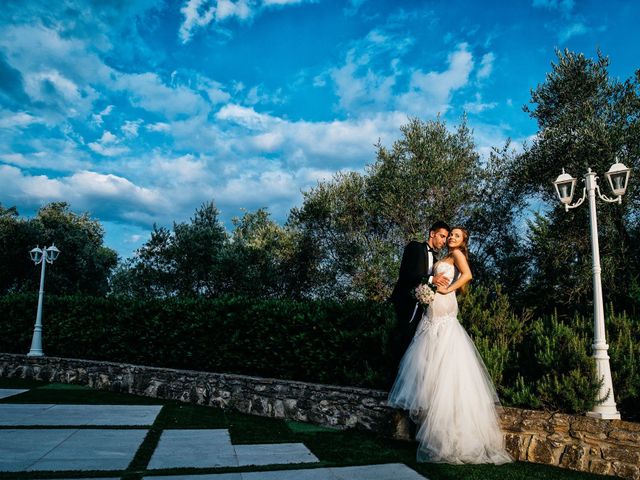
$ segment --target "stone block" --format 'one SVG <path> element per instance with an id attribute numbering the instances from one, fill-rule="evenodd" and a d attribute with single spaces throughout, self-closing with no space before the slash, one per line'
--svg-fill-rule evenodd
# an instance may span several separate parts
<path id="1" fill-rule="evenodd" d="M 610 462 L 600 459 L 595 458 L 591 460 L 589 464 L 589 472 L 596 474 L 603 475 L 611 475 L 611 466 Z"/>
<path id="2" fill-rule="evenodd" d="M 523 410 L 521 426 L 524 431 L 541 432 L 553 433 L 553 429 L 550 423 L 551 414 L 543 411 Z"/>
<path id="3" fill-rule="evenodd" d="M 550 417 L 549 423 L 552 427 L 555 432 L 564 433 L 568 433 L 570 425 L 570 416 L 565 414 L 555 413 Z"/>
<path id="4" fill-rule="evenodd" d="M 619 428 L 621 429 L 612 429 L 609 433 L 608 439 L 620 444 L 626 444 L 630 446 L 635 446 L 636 448 L 640 448 L 640 430 L 636 431 L 626 429 Z"/>
<path id="5" fill-rule="evenodd" d="M 526 460 L 528 447 L 531 440 L 531 435 L 514 433 L 506 433 L 505 436 L 505 446 L 507 451 L 514 459 L 518 461 L 522 461 Z"/>
<path id="6" fill-rule="evenodd" d="M 561 457 L 559 465 L 564 468 L 568 468 L 574 470 L 585 471 L 588 466 L 588 451 L 585 447 L 578 445 L 567 445 Z"/>
<path id="7" fill-rule="evenodd" d="M 577 433 L 582 434 L 580 438 L 590 438 L 600 440 L 606 439 L 610 426 L 609 421 L 583 416 L 576 416 L 572 418 L 569 430 L 572 436 Z"/>
<path id="8" fill-rule="evenodd" d="M 522 415 L 522 410 L 513 408 L 503 407 L 499 413 L 499 417 L 501 425 L 504 430 L 511 431 L 521 431 Z"/>
<path id="9" fill-rule="evenodd" d="M 612 474 L 619 477 L 630 480 L 640 480 L 640 467 L 638 467 L 638 464 L 630 464 L 619 462 L 612 462 Z"/>
<path id="10" fill-rule="evenodd" d="M 635 465 L 640 465 L 640 451 L 638 448 L 632 449 L 625 448 L 618 446 L 615 447 L 611 446 L 602 446 L 602 454 L 604 459 L 615 462 L 620 462 Z"/>
<path id="11" fill-rule="evenodd" d="M 559 461 L 560 456 L 564 450 L 562 446 L 556 446 L 545 438 L 541 438 L 535 435 L 531 438 L 531 441 L 527 451 L 527 460 L 535 463 L 539 463 L 551 465 L 557 465 Z"/>

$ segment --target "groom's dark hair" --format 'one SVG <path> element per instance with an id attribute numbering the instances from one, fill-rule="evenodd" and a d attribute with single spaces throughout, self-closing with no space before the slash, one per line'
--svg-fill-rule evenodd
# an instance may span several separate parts
<path id="1" fill-rule="evenodd" d="M 430 232 L 436 232 L 441 229 L 446 229 L 449 233 L 451 230 L 450 226 L 445 222 L 440 220 L 434 223 L 431 227 L 429 231 Z"/>

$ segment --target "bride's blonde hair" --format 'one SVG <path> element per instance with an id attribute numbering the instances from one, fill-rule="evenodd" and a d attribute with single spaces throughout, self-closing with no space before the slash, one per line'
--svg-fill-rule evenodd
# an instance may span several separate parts
<path id="1" fill-rule="evenodd" d="M 461 231 L 463 235 L 463 240 L 461 244 L 457 249 L 461 251 L 464 255 L 468 262 L 468 255 L 469 233 L 466 228 L 459 226 L 455 226 L 451 228 L 450 232 L 457 229 Z M 465 294 L 467 285 L 460 288 L 460 293 Z M 453 257 L 453 252 L 449 251 L 445 258 L 449 258 Z"/>

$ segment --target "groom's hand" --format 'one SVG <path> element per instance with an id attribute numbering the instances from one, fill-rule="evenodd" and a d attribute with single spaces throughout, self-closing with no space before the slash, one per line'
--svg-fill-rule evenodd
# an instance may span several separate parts
<path id="1" fill-rule="evenodd" d="M 435 286 L 444 288 L 448 287 L 449 283 L 449 279 L 443 274 L 437 274 L 432 277 L 432 282 Z"/>

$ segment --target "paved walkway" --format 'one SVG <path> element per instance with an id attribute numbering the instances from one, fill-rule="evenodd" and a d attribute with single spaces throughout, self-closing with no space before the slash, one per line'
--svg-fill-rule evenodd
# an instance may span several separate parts
<path id="1" fill-rule="evenodd" d="M 162 409 L 162 405 L 66 405 L 44 404 L 0 404 L 0 438 L 0 471 L 17 472 L 24 471 L 125 470 L 144 440 L 150 426 Z M 150 469 L 241 467 L 294 464 L 307 464 L 311 467 L 320 461 L 303 443 L 287 443 L 248 445 L 233 445 L 227 429 L 169 429 L 163 431 L 147 468 Z M 149 480 L 403 480 L 427 480 L 422 476 L 402 463 L 351 467 L 320 468 L 215 474 L 159 476 L 145 477 Z M 27 391 L 16 389 L 0 389 L 0 399 Z M 59 427 L 85 427 L 81 428 L 63 428 Z"/>

